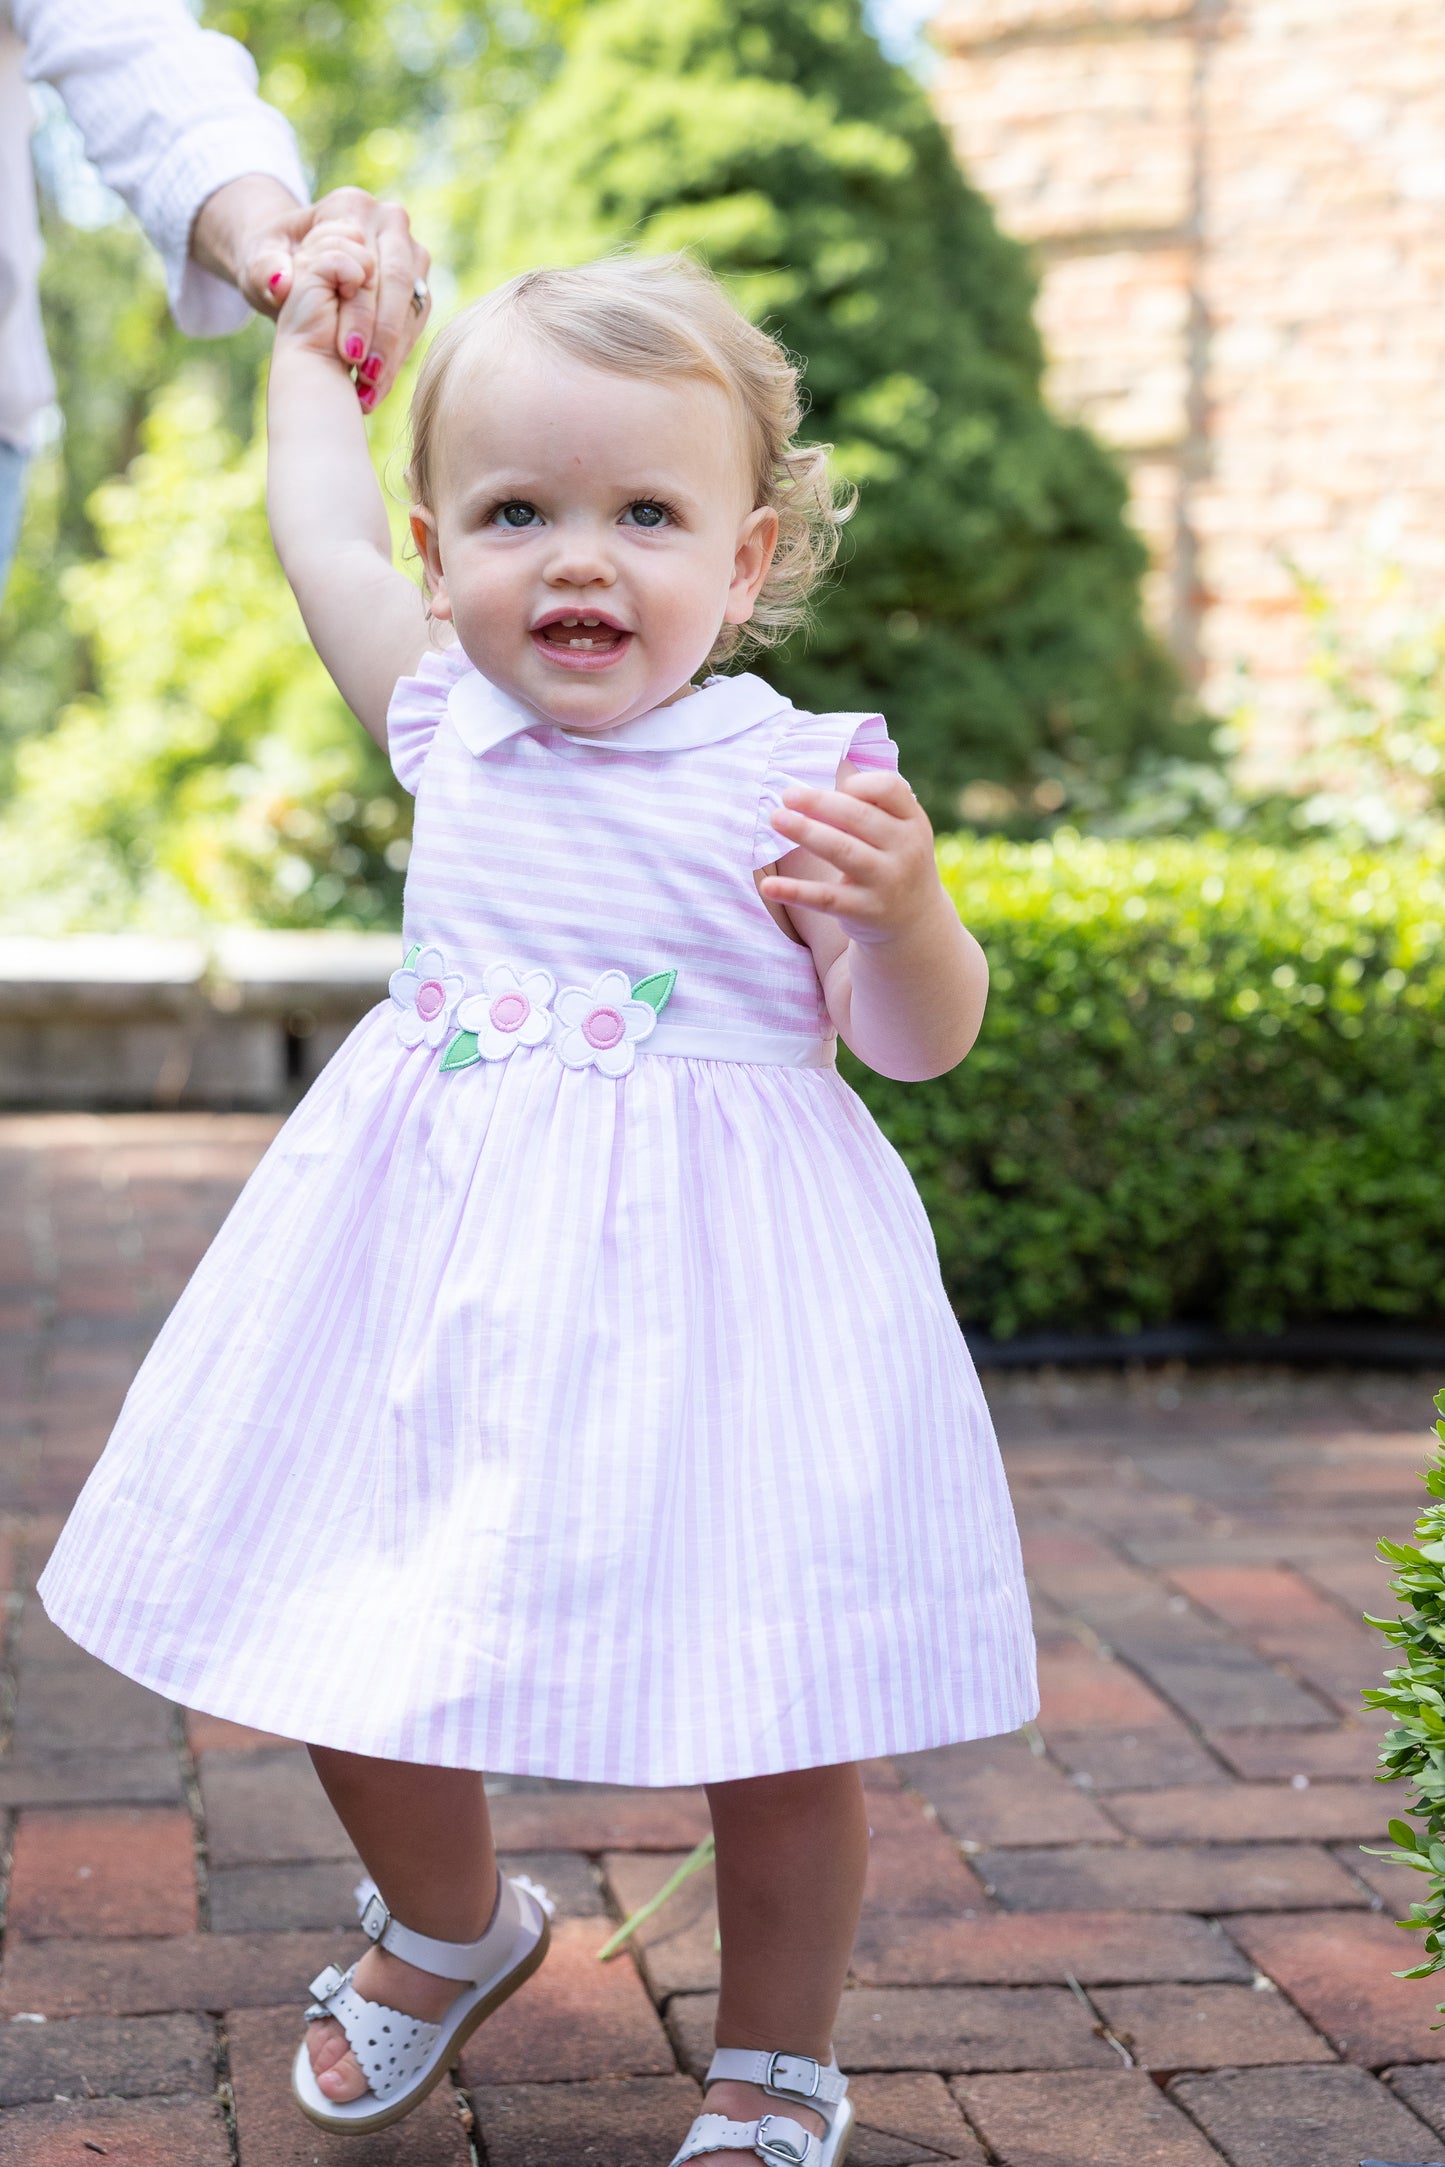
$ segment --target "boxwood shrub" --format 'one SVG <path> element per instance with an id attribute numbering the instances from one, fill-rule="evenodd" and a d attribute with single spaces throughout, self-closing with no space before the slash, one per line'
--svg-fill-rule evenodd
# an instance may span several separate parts
<path id="1" fill-rule="evenodd" d="M 848 1073 L 914 1172 L 932 1219 L 948 1289 L 964 1322 L 997 1338 L 1045 1329 L 1122 1332 L 1185 1319 L 1243 1331 L 1366 1316 L 1436 1325 L 1445 1313 L 1445 853 L 1354 854 L 1332 845 L 1280 850 L 1216 839 L 1146 843 L 1081 838 L 1066 832 L 1043 844 L 941 838 L 938 857 L 949 892 L 991 959 L 991 995 L 980 1041 L 961 1068 L 929 1084 L 894 1084 L 847 1062 Z"/>

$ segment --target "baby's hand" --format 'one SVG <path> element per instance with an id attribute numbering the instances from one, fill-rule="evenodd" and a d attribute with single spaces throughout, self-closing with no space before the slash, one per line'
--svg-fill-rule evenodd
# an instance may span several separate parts
<path id="1" fill-rule="evenodd" d="M 894 772 L 848 770 L 834 789 L 791 787 L 771 825 L 795 848 L 802 848 L 834 870 L 837 878 L 825 880 L 769 876 L 760 885 L 768 899 L 835 917 L 851 939 L 862 943 L 888 941 L 910 930 L 916 920 L 936 906 L 939 889 L 930 822 L 907 783 Z"/>
<path id="2" fill-rule="evenodd" d="M 375 311 L 376 260 L 359 228 L 344 221 L 318 222 L 298 244 L 293 257 L 291 288 L 277 321 L 278 337 L 339 361 L 342 366 L 357 366 L 367 353 L 366 331 Z M 375 393 L 370 383 L 359 382 L 357 387 L 363 408 L 375 403 Z"/>

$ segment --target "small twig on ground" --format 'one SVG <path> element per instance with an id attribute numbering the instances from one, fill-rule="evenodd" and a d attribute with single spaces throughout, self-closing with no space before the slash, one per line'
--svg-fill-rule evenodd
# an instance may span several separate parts
<path id="1" fill-rule="evenodd" d="M 598 1952 L 598 1960 L 605 1962 L 615 1955 L 645 1922 L 656 1913 L 688 1879 L 711 1863 L 715 1850 L 715 1840 L 711 1833 L 702 1840 L 649 1901 L 628 1917 Z"/>
<path id="2" fill-rule="evenodd" d="M 1133 2068 L 1136 2064 L 1133 2054 L 1120 2038 L 1114 2033 L 1095 2007 L 1083 1986 L 1072 1973 L 1065 1973 L 1066 1983 L 1090 2017 L 1094 2032 L 1111 2046 L 1118 2053 L 1126 2067 Z"/>

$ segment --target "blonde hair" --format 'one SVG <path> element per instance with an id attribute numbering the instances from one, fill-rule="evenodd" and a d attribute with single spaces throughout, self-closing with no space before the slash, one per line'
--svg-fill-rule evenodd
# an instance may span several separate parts
<path id="1" fill-rule="evenodd" d="M 514 277 L 453 318 L 434 339 L 419 374 L 411 412 L 411 454 L 405 477 L 415 503 L 432 508 L 436 476 L 438 418 L 453 367 L 476 333 L 486 328 L 523 330 L 573 359 L 615 374 L 657 378 L 694 377 L 713 383 L 732 399 L 745 425 L 755 506 L 773 508 L 780 522 L 777 546 L 747 626 L 723 625 L 707 660 L 717 664 L 732 659 L 742 646 L 772 646 L 808 618 L 808 598 L 837 557 L 841 525 L 851 514 L 857 493 L 834 482 L 828 464 L 831 446 L 796 443 L 803 412 L 799 366 L 778 341 L 746 320 L 713 274 L 685 253 L 653 257 L 616 255 L 571 268 L 543 268 Z"/>

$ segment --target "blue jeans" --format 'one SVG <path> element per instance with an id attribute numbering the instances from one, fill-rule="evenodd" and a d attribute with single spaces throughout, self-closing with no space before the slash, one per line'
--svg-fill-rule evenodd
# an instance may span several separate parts
<path id="1" fill-rule="evenodd" d="M 20 529 L 24 502 L 24 487 L 28 455 L 11 443 L 0 438 L 0 600 L 2 600 Z"/>

